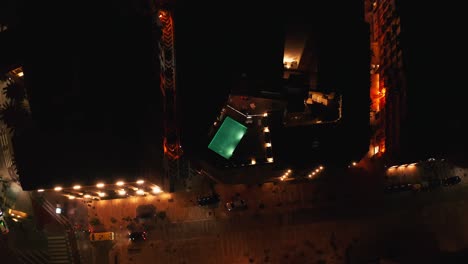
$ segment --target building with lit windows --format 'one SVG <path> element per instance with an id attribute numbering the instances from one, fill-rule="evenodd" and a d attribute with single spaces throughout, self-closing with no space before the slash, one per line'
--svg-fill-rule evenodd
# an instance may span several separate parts
<path id="1" fill-rule="evenodd" d="M 467 121 L 463 113 L 463 99 L 457 96 L 457 87 L 461 82 L 461 69 L 454 67 L 463 49 L 460 42 L 453 39 L 462 19 L 452 7 L 434 2 L 412 5 L 408 1 L 394 0 L 365 0 L 365 17 L 370 29 L 370 45 L 372 56 L 370 65 L 371 79 L 370 95 L 371 99 L 370 120 L 372 131 L 369 153 L 370 157 L 382 157 L 390 162 L 398 163 L 438 156 L 445 158 L 452 156 L 457 160 L 467 143 L 462 134 L 461 125 Z M 439 19 L 443 13 L 451 13 L 447 19 Z"/>
<path id="2" fill-rule="evenodd" d="M 364 20 L 361 2 L 345 2 L 340 9 L 328 3 L 315 3 L 309 8 L 301 9 L 299 3 L 282 6 L 271 26 L 277 25 L 277 30 L 272 32 L 266 30 L 267 38 L 262 35 L 252 38 L 256 44 L 248 49 L 249 56 L 243 55 L 243 48 L 237 54 L 247 62 L 248 57 L 255 58 L 255 47 L 263 58 L 268 51 L 270 57 L 267 64 L 263 60 L 239 68 L 248 70 L 234 86 L 222 107 L 208 134 L 209 139 L 205 146 L 216 164 L 230 168 L 224 171 L 233 172 L 237 168 L 246 180 L 259 174 L 256 168 L 274 167 L 281 176 L 285 169 L 292 168 L 303 170 L 322 165 L 327 166 L 346 167 L 354 161 L 358 161 L 367 153 L 369 130 L 369 74 L 368 67 L 370 56 L 368 45 L 369 40 L 368 27 Z M 231 146 L 222 153 L 217 147 L 222 146 L 215 143 L 228 133 L 223 131 L 227 116 L 247 129 L 235 147 Z M 278 70 L 278 62 L 282 63 L 282 68 Z M 269 79 L 259 82 L 266 75 Z M 263 84 L 276 84 L 269 87 Z M 209 146 L 216 146 L 215 150 Z"/>
<path id="3" fill-rule="evenodd" d="M 381 157 L 386 152 L 390 155 L 398 152 L 400 148 L 401 137 L 400 139 L 402 116 L 405 115 L 404 102 L 406 95 L 406 83 L 404 76 L 402 49 L 400 44 L 401 40 L 401 20 L 395 5 L 395 1 L 365 1 L 366 15 L 366 19 L 370 26 L 370 46 L 372 53 L 370 69 L 371 75 L 371 83 L 370 96 L 371 100 L 370 113 L 370 122 L 372 130 L 370 142 L 369 156 Z"/>

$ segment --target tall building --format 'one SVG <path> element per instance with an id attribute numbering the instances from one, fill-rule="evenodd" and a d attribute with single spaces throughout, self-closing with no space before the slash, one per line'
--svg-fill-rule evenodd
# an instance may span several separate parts
<path id="1" fill-rule="evenodd" d="M 291 31 L 286 33 L 286 37 L 298 38 L 300 31 L 305 39 L 300 57 L 296 56 L 294 51 L 300 49 L 298 45 L 286 41 L 285 59 L 285 73 L 289 75 L 290 80 L 294 79 L 306 84 L 306 98 L 301 99 L 303 104 L 315 111 L 321 111 L 320 103 L 307 105 L 308 101 L 322 101 L 325 97 L 334 98 L 334 94 L 342 99 L 340 110 L 331 120 L 339 119 L 339 122 L 324 122 L 312 126 L 294 127 L 285 131 L 284 137 L 292 139 L 287 143 L 285 155 L 298 161 L 304 158 L 302 152 L 307 149 L 309 160 L 333 163 L 341 165 L 360 160 L 365 154 L 368 147 L 369 125 L 369 111 L 368 107 L 369 97 L 369 78 L 368 67 L 370 56 L 368 44 L 369 38 L 369 31 L 362 15 L 362 1 L 344 1 L 339 3 L 338 8 L 336 3 L 322 1 L 313 3 L 310 7 L 292 4 L 285 9 L 291 19 L 285 22 Z M 291 97 L 300 105 L 298 93 Z M 291 54 L 287 54 L 287 48 L 291 46 Z M 296 106 L 295 111 L 303 111 Z M 294 57 L 300 58 L 296 63 Z M 289 89 L 293 92 L 298 89 Z"/>
<path id="2" fill-rule="evenodd" d="M 453 158 L 459 157 L 467 143 L 462 134 L 462 124 L 467 121 L 463 108 L 463 99 L 457 96 L 457 87 L 463 82 L 461 69 L 454 66 L 465 51 L 460 41 L 455 41 L 453 37 L 458 34 L 463 18 L 454 7 L 436 2 L 426 2 L 416 5 L 409 5 L 408 1 L 392 0 L 365 0 L 365 16 L 370 29 L 372 57 L 370 66 L 371 76 L 371 116 L 372 134 L 369 156 L 383 157 L 390 162 L 430 158 L 434 155 L 443 158 L 453 156 Z M 441 20 L 441 14 L 451 14 Z"/>
<path id="3" fill-rule="evenodd" d="M 262 86 L 254 83 L 240 94 L 238 89 L 236 95 L 241 95 L 239 102 L 232 96 L 225 100 L 227 107 L 222 110 L 213 126 L 215 131 L 221 132 L 223 117 L 229 115 L 234 118 L 241 116 L 237 121 L 243 123 L 247 128 L 247 132 L 239 144 L 239 151 L 235 150 L 231 159 L 221 159 L 229 164 L 237 158 L 241 158 L 242 164 L 237 166 L 250 165 L 261 166 L 265 160 L 263 152 L 255 159 L 242 156 L 241 151 L 243 143 L 254 147 L 249 134 L 256 126 L 265 126 L 268 118 L 268 131 L 271 131 L 271 142 L 261 142 L 258 146 L 267 146 L 274 156 L 273 160 L 282 166 L 292 166 L 303 168 L 323 164 L 345 166 L 362 158 L 368 150 L 369 122 L 369 73 L 368 68 L 370 56 L 368 27 L 364 20 L 361 1 L 349 1 L 342 3 L 339 9 L 331 3 L 317 2 L 307 6 L 300 2 L 292 1 L 284 5 L 265 15 L 261 12 L 256 13 L 258 18 L 247 21 L 254 25 L 269 25 L 265 29 L 255 26 L 244 26 L 249 34 L 245 34 L 243 29 L 234 35 L 248 44 L 253 42 L 249 50 L 238 48 L 235 53 L 246 62 L 238 67 L 247 71 L 246 83 L 250 83 L 249 76 L 262 76 L 267 71 L 269 80 L 273 80 L 279 89 L 252 94 L 252 90 Z M 272 99 L 280 99 L 286 103 L 272 103 L 277 106 L 275 110 L 267 107 L 261 110 L 259 101 L 256 97 Z M 261 53 L 253 68 L 248 59 L 255 58 L 255 52 Z M 274 63 L 282 60 L 283 64 L 279 75 Z M 261 128 L 257 134 L 262 138 L 265 127 Z M 240 112 L 236 114 L 229 110 L 230 106 Z M 270 59 L 262 59 L 267 52 Z M 262 111 L 268 112 L 265 119 Z M 262 19 L 272 22 L 266 24 Z M 279 42 L 282 48 L 277 48 Z M 252 35 L 251 30 L 257 33 Z"/>
<path id="4" fill-rule="evenodd" d="M 394 155 L 400 151 L 401 137 L 400 139 L 402 116 L 405 116 L 404 102 L 406 95 L 406 82 L 404 74 L 401 40 L 401 20 L 397 12 L 394 1 L 369 1 L 365 1 L 366 19 L 370 26 L 370 47 L 372 52 L 370 69 L 371 75 L 371 84 L 370 95 L 371 99 L 370 112 L 370 121 L 372 134 L 370 140 L 370 144 L 369 155 L 379 157 L 385 154 L 388 156 Z"/>

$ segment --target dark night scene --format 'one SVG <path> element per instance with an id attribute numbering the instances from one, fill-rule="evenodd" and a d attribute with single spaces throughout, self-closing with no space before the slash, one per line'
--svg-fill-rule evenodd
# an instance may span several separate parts
<path id="1" fill-rule="evenodd" d="M 437 1 L 414 2 L 401 0 L 223 1 L 151 0 L 81 1 L 51 1 L 0 0 L 0 264 L 415 264 L 468 264 L 468 117 L 466 107 L 462 33 L 466 24 L 462 8 Z"/>

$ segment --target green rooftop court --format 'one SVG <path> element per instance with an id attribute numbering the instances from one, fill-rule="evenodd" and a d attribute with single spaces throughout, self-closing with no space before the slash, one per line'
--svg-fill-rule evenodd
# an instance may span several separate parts
<path id="1" fill-rule="evenodd" d="M 226 159 L 230 159 L 239 143 L 244 136 L 247 130 L 247 127 L 227 116 L 209 144 L 208 147 L 210 149 Z"/>

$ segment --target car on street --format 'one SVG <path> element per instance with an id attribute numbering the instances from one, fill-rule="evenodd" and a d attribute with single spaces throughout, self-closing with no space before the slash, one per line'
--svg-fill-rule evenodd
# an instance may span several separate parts
<path id="1" fill-rule="evenodd" d="M 135 231 L 137 232 L 133 232 L 129 233 L 129 238 L 130 240 L 135 242 L 138 241 L 145 241 L 147 238 L 147 232 L 143 231 Z"/>
<path id="2" fill-rule="evenodd" d="M 228 211 L 232 211 L 243 210 L 247 209 L 247 204 L 245 200 L 241 199 L 235 199 L 237 200 L 228 201 L 225 205 L 225 206 Z"/>
<path id="3" fill-rule="evenodd" d="M 458 176 L 454 176 L 447 178 L 443 180 L 443 184 L 444 186 L 448 186 L 455 185 L 461 182 L 461 178 Z"/>
<path id="4" fill-rule="evenodd" d="M 205 206 L 212 205 L 216 204 L 220 202 L 220 199 L 219 194 L 213 193 L 213 194 L 206 196 L 199 197 L 197 198 L 197 202 L 199 206 Z"/>

